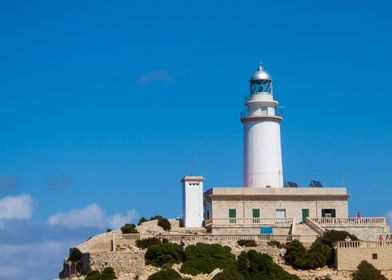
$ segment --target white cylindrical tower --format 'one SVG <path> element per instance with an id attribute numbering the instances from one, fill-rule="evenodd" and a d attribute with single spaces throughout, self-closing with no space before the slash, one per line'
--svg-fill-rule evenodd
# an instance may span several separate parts
<path id="1" fill-rule="evenodd" d="M 243 182 L 245 187 L 278 188 L 283 187 L 282 161 L 281 151 L 280 128 L 280 123 L 282 120 L 282 116 L 276 113 L 276 108 L 278 103 L 273 97 L 273 93 L 272 80 L 269 74 L 260 66 L 258 70 L 253 74 L 250 80 L 250 95 L 245 98 L 246 111 L 241 114 L 241 121 L 244 125 L 244 167 Z"/>

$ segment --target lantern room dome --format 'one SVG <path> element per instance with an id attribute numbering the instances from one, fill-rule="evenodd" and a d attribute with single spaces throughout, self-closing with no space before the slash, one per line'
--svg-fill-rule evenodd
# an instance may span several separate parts
<path id="1" fill-rule="evenodd" d="M 262 66 L 259 66 L 258 70 L 256 72 L 255 71 L 251 77 L 250 82 L 257 81 L 268 80 L 272 80 L 272 79 L 269 73 L 264 70 Z"/>

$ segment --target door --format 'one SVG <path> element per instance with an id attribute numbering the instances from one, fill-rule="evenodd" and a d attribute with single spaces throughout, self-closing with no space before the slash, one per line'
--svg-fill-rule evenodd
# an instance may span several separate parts
<path id="1" fill-rule="evenodd" d="M 304 223 L 309 216 L 309 209 L 302 209 L 302 222 Z"/>
<path id="2" fill-rule="evenodd" d="M 286 209 L 276 209 L 276 218 L 278 219 L 282 219 L 286 218 Z"/>

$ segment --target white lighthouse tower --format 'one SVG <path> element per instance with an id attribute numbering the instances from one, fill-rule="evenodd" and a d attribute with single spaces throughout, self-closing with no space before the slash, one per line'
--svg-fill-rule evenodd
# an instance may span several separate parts
<path id="1" fill-rule="evenodd" d="M 246 97 L 245 102 L 246 109 L 241 116 L 241 121 L 244 125 L 244 168 L 243 181 L 244 187 L 277 188 L 283 187 L 282 161 L 280 133 L 280 123 L 282 120 L 282 116 L 277 114 L 275 110 L 279 102 L 273 99 L 273 88 L 271 76 L 260 66 L 256 72 L 251 76 L 250 83 L 250 95 Z"/>

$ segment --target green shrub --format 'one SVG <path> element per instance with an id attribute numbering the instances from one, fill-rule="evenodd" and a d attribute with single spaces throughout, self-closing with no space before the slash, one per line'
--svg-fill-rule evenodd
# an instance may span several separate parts
<path id="1" fill-rule="evenodd" d="M 149 220 L 145 219 L 147 218 L 141 217 L 138 223 L 138 226 L 147 221 Z"/>
<path id="2" fill-rule="evenodd" d="M 275 247 L 281 249 L 285 248 L 285 244 L 279 243 L 281 242 L 274 240 L 270 240 L 272 241 L 267 242 L 267 246 L 268 245 L 272 247 Z"/>
<path id="3" fill-rule="evenodd" d="M 210 244 L 198 243 L 195 245 L 189 245 L 185 250 L 185 261 L 181 268 L 181 272 L 193 275 L 196 275 L 202 273 L 210 273 L 217 268 L 225 269 L 230 266 L 235 266 L 235 256 L 231 253 L 231 249 L 226 246 L 224 247 L 219 244 Z"/>
<path id="4" fill-rule="evenodd" d="M 358 266 L 358 270 L 357 271 L 353 273 L 353 280 L 387 280 L 387 278 L 381 274 L 380 270 L 377 269 L 371 264 L 366 261 L 362 261 Z"/>
<path id="5" fill-rule="evenodd" d="M 331 256 L 332 248 L 327 245 L 323 244 L 320 240 L 316 240 L 312 245 L 308 251 L 299 240 L 294 240 L 286 245 L 286 252 L 284 256 L 286 262 L 291 265 L 295 268 L 304 269 L 313 269 L 325 266 Z"/>
<path id="6" fill-rule="evenodd" d="M 184 250 L 180 245 L 171 243 L 167 243 L 163 244 L 160 244 L 149 247 L 145 255 L 146 263 L 159 267 L 166 266 L 170 266 L 175 263 L 181 263 L 184 259 Z"/>
<path id="7" fill-rule="evenodd" d="M 273 262 L 272 257 L 266 254 L 257 253 L 254 249 L 247 252 L 243 252 L 238 256 L 237 261 L 237 266 L 238 270 L 241 274 L 245 280 L 254 280 L 258 279 L 275 280 L 299 280 L 298 276 L 292 275 L 287 272 L 281 267 Z"/>
<path id="8" fill-rule="evenodd" d="M 151 237 L 153 238 L 142 239 L 140 240 L 136 240 L 136 246 L 142 249 L 148 248 L 154 245 L 157 245 L 163 243 L 168 243 L 168 239 L 165 239 L 165 238 L 161 240 L 155 237 Z"/>
<path id="9" fill-rule="evenodd" d="M 329 277 L 331 276 L 325 276 L 321 277 L 316 277 L 315 280 L 333 280 Z"/>
<path id="10" fill-rule="evenodd" d="M 237 243 L 238 245 L 248 247 L 256 247 L 257 245 L 255 241 L 256 240 L 238 240 Z"/>
<path id="11" fill-rule="evenodd" d="M 165 231 L 170 231 L 171 229 L 171 224 L 168 219 L 164 218 L 159 218 L 158 221 L 158 226 L 162 227 Z"/>
<path id="12" fill-rule="evenodd" d="M 244 280 L 243 276 L 240 273 L 237 268 L 238 267 L 234 267 L 230 266 L 230 267 L 224 269 L 223 272 L 220 273 L 215 276 L 214 276 L 213 280 Z"/>
<path id="13" fill-rule="evenodd" d="M 117 279 L 117 278 L 114 271 L 112 267 L 106 267 L 101 273 L 101 280 L 110 280 Z"/>
<path id="14" fill-rule="evenodd" d="M 160 271 L 149 276 L 148 280 L 179 280 L 188 279 L 186 278 L 182 278 L 181 275 L 174 270 L 172 269 L 162 269 Z"/>
<path id="15" fill-rule="evenodd" d="M 133 224 L 125 224 L 122 228 L 121 226 L 121 231 L 123 234 L 134 233 L 138 233 L 137 229 L 136 231 L 136 226 Z"/>
<path id="16" fill-rule="evenodd" d="M 354 235 L 350 234 L 349 232 L 343 231 L 329 230 L 331 231 L 326 231 L 323 235 L 316 240 L 316 242 L 320 242 L 330 247 L 332 251 L 327 262 L 327 265 L 332 267 L 333 265 L 334 267 L 335 256 L 335 252 L 333 249 L 333 243 L 339 241 L 343 241 L 348 237 L 352 240 L 358 240 L 358 238 Z"/>
<path id="17" fill-rule="evenodd" d="M 112 267 L 106 267 L 102 272 L 96 271 L 90 271 L 86 276 L 85 280 L 110 280 L 117 279 L 117 278 L 114 271 Z"/>
<path id="18" fill-rule="evenodd" d="M 156 216 L 153 216 L 149 219 L 152 221 L 153 220 L 157 220 L 163 218 L 163 217 L 159 215 L 154 215 Z"/>
<path id="19" fill-rule="evenodd" d="M 74 247 L 75 248 L 71 248 L 70 251 L 69 255 L 68 260 L 69 261 L 73 263 L 77 263 L 81 262 L 82 254 L 80 250 L 78 248 Z"/>
<path id="20" fill-rule="evenodd" d="M 85 280 L 101 280 L 101 273 L 99 271 L 93 270 L 95 271 L 91 271 L 86 275 Z"/>

